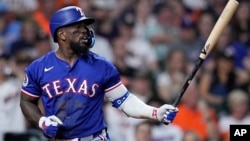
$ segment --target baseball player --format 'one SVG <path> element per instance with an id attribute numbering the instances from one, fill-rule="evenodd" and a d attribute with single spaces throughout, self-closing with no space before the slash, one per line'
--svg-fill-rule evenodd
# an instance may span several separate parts
<path id="1" fill-rule="evenodd" d="M 22 85 L 21 92 L 21 108 L 26 118 L 33 123 L 38 125 L 43 131 L 45 136 L 51 140 L 62 141 L 110 141 L 107 132 L 107 126 L 105 122 L 103 110 L 104 95 L 110 100 L 115 108 L 119 109 L 129 117 L 138 118 L 154 119 L 166 124 L 171 123 L 175 117 L 178 110 L 176 107 L 166 104 L 158 108 L 147 105 L 141 101 L 131 93 L 127 89 L 121 82 L 119 74 L 113 64 L 89 50 L 95 43 L 94 31 L 87 26 L 94 23 L 94 19 L 85 16 L 81 8 L 74 6 L 68 6 L 56 11 L 52 17 L 50 23 L 50 29 L 54 42 L 58 43 L 59 47 L 56 51 L 52 51 L 31 63 L 25 70 L 25 78 Z M 38 107 L 38 99 L 41 98 L 44 110 L 44 114 L 42 114 Z"/>

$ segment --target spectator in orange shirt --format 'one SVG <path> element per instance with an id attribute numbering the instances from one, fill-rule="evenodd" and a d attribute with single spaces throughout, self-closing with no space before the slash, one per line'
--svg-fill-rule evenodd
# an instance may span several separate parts
<path id="1" fill-rule="evenodd" d="M 75 5 L 75 6 L 79 4 L 79 0 L 56 0 L 56 8 L 59 9 L 63 7 L 71 5 Z"/>
<path id="2" fill-rule="evenodd" d="M 218 131 L 217 127 L 216 116 L 215 112 L 213 112 L 213 110 L 209 108 L 205 102 L 205 101 L 200 98 L 196 83 L 192 82 L 186 91 L 179 106 L 178 107 L 180 112 L 178 114 L 175 119 L 173 123 L 180 126 L 183 130 L 184 132 L 187 131 L 193 131 L 197 133 L 202 140 L 206 140 L 219 139 Z"/>
<path id="3" fill-rule="evenodd" d="M 50 36 L 49 22 L 52 15 L 55 11 L 56 9 L 57 11 L 56 5 L 56 1 L 52 0 L 42 0 L 44 1 L 39 0 L 39 8 L 34 12 L 33 16 L 34 18 L 37 22 L 41 28 L 44 33 L 49 36 Z"/>

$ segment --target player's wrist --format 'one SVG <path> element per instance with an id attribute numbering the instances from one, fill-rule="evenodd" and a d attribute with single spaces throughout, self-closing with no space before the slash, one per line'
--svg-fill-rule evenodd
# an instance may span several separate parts
<path id="1" fill-rule="evenodd" d="M 151 118 L 155 120 L 159 120 L 158 117 L 158 108 L 153 108 L 152 111 Z"/>

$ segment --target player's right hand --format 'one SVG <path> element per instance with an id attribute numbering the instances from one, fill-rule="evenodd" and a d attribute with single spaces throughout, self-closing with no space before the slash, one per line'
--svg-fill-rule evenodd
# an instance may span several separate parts
<path id="1" fill-rule="evenodd" d="M 172 106 L 172 105 L 165 104 L 163 105 L 162 106 L 158 108 L 157 115 L 158 120 L 163 123 L 167 125 L 171 123 L 172 123 L 176 116 L 176 115 L 178 112 L 179 111 L 177 107 Z"/>
<path id="2" fill-rule="evenodd" d="M 57 133 L 58 130 L 58 126 L 63 124 L 62 122 L 57 116 L 53 115 L 52 116 L 46 117 L 42 116 L 39 120 L 39 127 L 43 130 L 44 134 L 48 136 L 49 137 L 55 137 Z"/>

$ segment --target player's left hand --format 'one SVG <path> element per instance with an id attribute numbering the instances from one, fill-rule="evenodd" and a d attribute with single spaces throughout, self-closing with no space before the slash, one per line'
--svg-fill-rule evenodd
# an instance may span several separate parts
<path id="1" fill-rule="evenodd" d="M 62 122 L 57 116 L 53 115 L 52 116 L 44 117 L 44 116 L 40 118 L 39 123 L 39 127 L 43 130 L 44 134 L 48 136 L 49 137 L 55 137 L 57 133 L 58 127 L 58 126 L 63 124 Z"/>
<path id="2" fill-rule="evenodd" d="M 163 105 L 159 108 L 158 107 L 157 116 L 158 120 L 163 123 L 167 125 L 170 123 L 172 123 L 174 119 L 175 118 L 178 111 L 179 111 L 177 107 L 172 106 L 172 105 L 165 104 Z"/>

